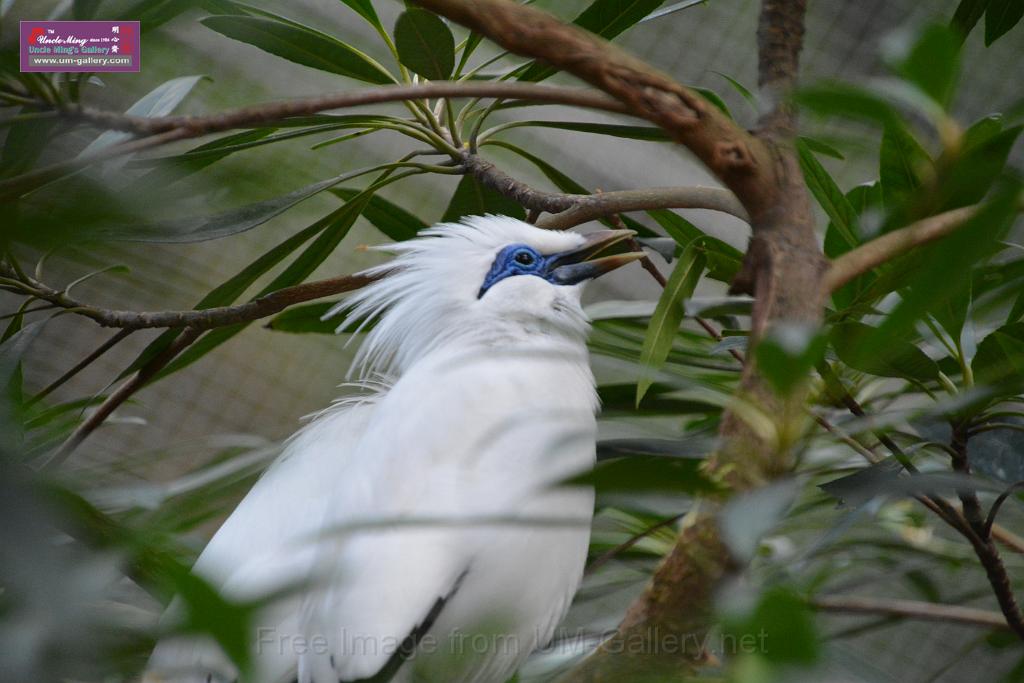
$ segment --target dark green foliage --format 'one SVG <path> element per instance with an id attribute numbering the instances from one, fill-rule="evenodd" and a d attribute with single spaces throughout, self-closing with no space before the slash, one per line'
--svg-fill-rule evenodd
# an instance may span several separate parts
<path id="1" fill-rule="evenodd" d="M 396 23 L 394 31 L 395 42 L 401 62 L 412 71 L 425 78 L 432 80 L 444 80 L 450 76 L 455 65 L 454 46 L 454 38 L 444 21 L 431 12 L 419 9 L 409 9 L 402 13 Z"/>
<path id="2" fill-rule="evenodd" d="M 526 212 L 521 206 L 478 181 L 472 175 L 465 175 L 460 181 L 441 219 L 442 222 L 453 222 L 465 216 L 492 214 L 499 214 L 508 215 L 522 219 L 526 217 Z"/>
<path id="3" fill-rule="evenodd" d="M 392 81 L 388 74 L 361 52 L 326 34 L 281 18 L 276 19 L 260 16 L 247 16 L 230 15 L 208 17 L 202 20 L 206 26 L 228 37 L 254 46 L 295 63 L 370 83 L 385 84 Z"/>

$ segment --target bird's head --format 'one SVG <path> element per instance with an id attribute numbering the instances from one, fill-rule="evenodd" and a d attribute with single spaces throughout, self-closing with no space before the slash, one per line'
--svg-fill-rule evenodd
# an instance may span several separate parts
<path id="1" fill-rule="evenodd" d="M 384 276 L 330 311 L 328 316 L 344 311 L 348 320 L 358 319 L 374 324 L 362 346 L 357 363 L 366 373 L 399 374 L 416 359 L 441 345 L 463 340 L 532 334 L 584 338 L 589 327 L 579 301 L 583 283 L 643 256 L 638 252 L 615 253 L 633 233 L 627 230 L 603 231 L 589 234 L 544 230 L 507 216 L 466 217 L 461 223 L 439 224 L 415 239 L 381 248 L 398 254 L 392 261 L 374 270 Z"/>

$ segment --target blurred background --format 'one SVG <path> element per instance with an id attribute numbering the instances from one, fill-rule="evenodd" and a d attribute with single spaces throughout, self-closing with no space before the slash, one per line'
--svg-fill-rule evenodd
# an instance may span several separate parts
<path id="1" fill-rule="evenodd" d="M 137 395 L 83 445 L 70 463 L 70 474 L 123 484 L 168 481 L 231 448 L 270 447 L 296 430 L 303 418 L 338 397 L 354 348 L 344 336 L 279 333 L 254 324 L 202 360 Z M 359 87 L 354 82 L 287 62 L 211 31 L 197 21 L 205 12 L 187 11 L 143 36 L 141 74 L 102 74 L 103 88 L 89 88 L 85 103 L 120 112 L 163 81 L 185 75 L 205 75 L 177 112 L 202 114 L 253 103 Z M 122 243 L 103 252 L 58 251 L 45 264 L 49 283 L 67 283 L 103 264 L 125 264 L 129 272 L 97 276 L 75 288 L 77 297 L 104 307 L 140 310 L 190 309 L 204 294 L 284 238 L 315 221 L 339 202 L 323 193 L 244 235 L 228 240 L 176 245 Z M 759 3 L 754 0 L 710 0 L 704 4 L 639 24 L 616 41 L 685 83 L 713 89 L 721 95 L 742 124 L 754 125 L 754 109 L 725 77 L 756 91 L 755 33 Z M 346 144 L 310 150 L 321 138 L 309 137 L 239 153 L 193 177 L 173 194 L 179 216 L 198 215 L 277 195 L 357 167 L 388 161 L 409 148 L 393 133 L 381 132 Z M 815 0 L 809 7 L 802 71 L 803 82 L 834 78 L 857 82 L 882 72 L 885 48 L 911 28 L 929 20 L 949 21 L 957 0 Z M 910 622 L 898 631 L 883 629 L 838 641 L 829 680 L 988 681 L 1005 672 L 1011 659 L 989 648 L 956 655 L 977 633 L 961 627 Z M 522 129 L 510 134 L 589 189 L 615 190 L 667 185 L 715 183 L 683 150 L 670 144 L 618 140 L 565 131 Z M 1021 96 L 1019 65 L 1024 57 L 1024 31 L 1013 32 L 987 50 L 977 30 L 967 40 L 963 71 L 971 76 L 961 84 L 954 111 L 964 122 L 1014 105 Z M 25 389 L 34 391 L 56 378 L 113 333 L 74 316 L 61 316 L 46 327 L 25 364 Z M 385 62 L 386 50 L 366 23 L 336 0 L 251 1 L 335 36 Z M 847 129 L 810 120 L 806 132 L 834 143 L 847 157 L 824 162 L 844 190 L 877 176 L 877 150 L 860 145 Z M 428 223 L 438 221 L 459 178 L 428 175 L 386 189 L 381 193 Z M 146 331 L 137 333 L 57 392 L 56 401 L 100 392 L 155 335 Z M 388 240 L 363 219 L 312 278 L 355 272 L 386 257 L 364 249 Z M 656 299 L 660 289 L 637 268 L 616 274 L 591 287 L 586 300 Z M 47 18 L 67 3 L 44 0 L 5 1 L 0 47 L 11 48 L 19 20 Z M 746 225 L 718 213 L 682 212 L 708 232 L 742 249 L 748 237 Z M 542 189 L 553 189 L 535 167 L 500 149 L 488 148 L 483 153 L 514 176 Z M 96 135 L 82 129 L 46 155 L 75 154 Z M 587 4 L 581 0 L 542 0 L 535 4 L 567 18 Z M 376 8 L 388 28 L 404 7 L 398 2 L 376 2 Z M 530 118 L 567 118 L 556 107 L 528 111 Z M 885 568 L 861 576 L 863 591 L 885 578 Z M 722 295 L 719 283 L 706 281 L 697 295 Z M 211 521 L 191 536 L 196 548 L 215 525 Z M 494 122 L 525 116 L 522 109 L 498 113 Z M 0 293 L 0 311 L 12 311 L 16 299 Z M 608 435 L 629 429 L 611 421 L 602 426 Z M 495 70 L 519 63 L 508 59 L 495 65 Z M 485 44 L 478 59 L 495 52 Z M 614 119 L 587 113 L 595 122 Z"/>

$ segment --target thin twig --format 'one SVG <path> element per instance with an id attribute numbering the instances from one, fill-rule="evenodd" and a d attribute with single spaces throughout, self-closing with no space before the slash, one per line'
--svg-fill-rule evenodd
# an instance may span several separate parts
<path id="1" fill-rule="evenodd" d="M 1007 488 L 1004 492 L 999 495 L 990 508 L 989 512 L 984 525 L 984 529 L 986 537 L 991 535 L 991 532 L 1000 508 L 1007 498 L 1016 490 L 1024 488 L 1024 481 L 1018 481 Z"/>
<path id="2" fill-rule="evenodd" d="M 104 309 L 81 302 L 29 278 L 23 284 L 24 292 L 53 303 L 92 320 L 104 327 L 131 329 L 160 328 L 180 328 L 189 327 L 202 330 L 256 320 L 279 312 L 292 305 L 358 289 L 380 277 L 357 273 L 286 287 L 242 304 L 202 309 L 149 312 L 140 312 Z"/>
<path id="3" fill-rule="evenodd" d="M 967 522 L 967 528 L 962 531 L 962 535 L 969 541 L 985 571 L 991 587 L 1006 621 L 1015 633 L 1024 641 L 1024 617 L 1014 595 L 1010 579 L 999 552 L 990 535 L 991 526 L 987 524 L 977 495 L 973 490 L 964 489 L 958 493 L 963 506 L 963 516 Z M 952 465 L 954 470 L 966 476 L 972 474 L 968 455 L 969 425 L 967 421 L 953 423 L 950 444 L 953 450 Z M 994 517 L 987 520 L 994 523 Z"/>
<path id="4" fill-rule="evenodd" d="M 969 221 L 979 210 L 979 206 L 969 206 L 948 211 L 916 222 L 878 237 L 836 258 L 831 264 L 825 276 L 824 285 L 829 292 L 834 292 L 855 278 L 885 263 L 915 247 L 934 241 L 951 233 Z"/>
<path id="5" fill-rule="evenodd" d="M 127 328 L 117 332 L 73 367 L 33 396 L 26 403 L 26 407 L 33 405 L 47 396 L 111 349 L 131 334 L 135 330 Z"/>
<path id="6" fill-rule="evenodd" d="M 682 513 L 661 521 L 635 534 L 622 543 L 607 551 L 593 560 L 586 568 L 584 574 L 591 574 L 619 555 L 632 547 L 641 540 L 647 537 L 661 529 L 671 525 L 684 517 L 686 513 Z"/>
<path id="7" fill-rule="evenodd" d="M 149 361 L 104 400 L 75 430 L 53 454 L 43 467 L 51 470 L 61 465 L 87 437 L 105 421 L 114 411 L 152 378 L 180 353 L 193 343 L 203 333 L 200 329 L 189 327 L 182 331 L 169 347 Z"/>
<path id="8" fill-rule="evenodd" d="M 960 623 L 1004 630 L 1010 628 L 1002 615 L 996 612 L 961 606 L 888 598 L 874 598 L 854 596 L 843 596 L 823 597 L 819 596 L 810 600 L 809 605 L 821 611 L 854 614 L 883 615 L 932 621 Z"/>

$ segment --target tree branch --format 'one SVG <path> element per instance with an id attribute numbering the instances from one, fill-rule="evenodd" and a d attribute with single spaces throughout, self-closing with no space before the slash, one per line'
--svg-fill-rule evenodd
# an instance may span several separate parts
<path id="1" fill-rule="evenodd" d="M 730 214 L 745 221 L 750 220 L 743 206 L 730 191 L 722 188 L 699 186 L 654 188 L 596 193 L 590 195 L 557 193 L 538 190 L 511 176 L 481 156 L 464 149 L 460 157 L 460 165 L 483 184 L 519 204 L 531 212 L 547 212 L 553 214 L 537 221 L 535 225 L 546 229 L 565 230 L 589 221 L 631 211 L 677 208 L 697 208 L 719 211 Z"/>
<path id="2" fill-rule="evenodd" d="M 979 207 L 975 205 L 951 210 L 919 221 L 876 238 L 844 254 L 833 261 L 825 276 L 824 285 L 829 292 L 834 292 L 852 280 L 878 266 L 883 264 L 915 247 L 934 241 L 951 233 L 962 226 L 977 214 Z"/>
<path id="3" fill-rule="evenodd" d="M 188 328 L 203 330 L 256 320 L 282 311 L 289 306 L 361 288 L 379 277 L 358 273 L 286 287 L 242 304 L 204 309 L 150 312 L 139 312 L 104 309 L 80 302 L 59 291 L 31 279 L 19 280 L 23 286 L 23 293 L 31 295 L 93 320 L 102 326 L 135 330 L 149 328 Z M 13 279 L 17 276 L 5 265 L 1 265 L 0 270 Z"/>
<path id="4" fill-rule="evenodd" d="M 569 195 L 576 198 L 573 206 L 557 214 L 541 218 L 537 223 L 538 227 L 549 229 L 564 230 L 592 220 L 620 213 L 661 209 L 706 209 L 730 214 L 744 221 L 748 220 L 746 211 L 731 192 L 721 188 L 702 186 L 670 187 L 606 192 L 592 195 Z"/>
<path id="5" fill-rule="evenodd" d="M 462 81 L 439 82 L 410 85 L 393 85 L 353 90 L 308 98 L 272 102 L 230 110 L 218 114 L 199 116 L 140 117 L 76 106 L 63 107 L 60 111 L 65 117 L 99 127 L 142 135 L 149 135 L 184 128 L 193 137 L 240 128 L 264 125 L 292 117 L 310 115 L 330 110 L 417 99 L 473 97 L 512 99 L 525 101 L 555 103 L 619 113 L 630 113 L 624 105 L 593 90 L 526 83 Z"/>
<path id="6" fill-rule="evenodd" d="M 971 544 L 986 574 L 1006 622 L 1019 638 L 1024 639 L 1024 617 L 1013 593 L 1012 585 L 998 549 L 992 539 L 990 532 L 991 526 L 987 524 L 976 492 L 972 490 L 963 490 L 958 493 L 963 507 L 963 514 L 968 526 L 961 533 Z M 968 454 L 969 424 L 963 422 L 952 424 L 951 444 L 953 469 L 962 475 L 970 476 L 971 470 Z"/>
<path id="7" fill-rule="evenodd" d="M 874 598 L 854 596 L 819 597 L 810 600 L 809 605 L 821 611 L 856 614 L 881 615 L 904 618 L 911 618 L 930 621 L 951 622 L 1004 630 L 1009 628 L 1003 616 L 997 612 L 961 606 L 888 598 Z"/>

